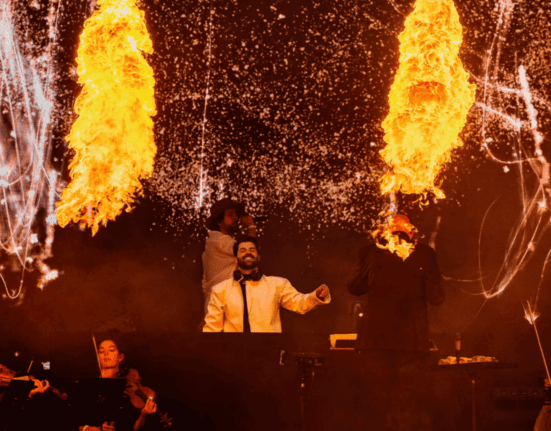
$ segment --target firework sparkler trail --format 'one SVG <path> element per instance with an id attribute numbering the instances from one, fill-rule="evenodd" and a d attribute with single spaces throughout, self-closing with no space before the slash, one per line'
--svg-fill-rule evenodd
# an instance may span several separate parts
<path id="1" fill-rule="evenodd" d="M 483 105 L 487 105 L 487 100 L 490 95 L 488 91 L 490 81 L 493 81 L 497 75 L 502 49 L 503 43 L 505 39 L 504 35 L 508 32 L 511 18 L 515 5 L 511 0 L 500 0 L 499 7 L 499 15 L 496 28 L 488 54 L 485 60 L 485 71 L 483 93 Z M 482 128 L 482 138 L 485 139 L 485 114 L 483 111 Z M 495 50 L 495 59 L 492 58 Z M 490 70 L 492 63 L 494 67 Z"/>
<path id="2" fill-rule="evenodd" d="M 53 55 L 57 34 L 57 18 L 59 13 L 57 1 L 51 3 L 48 15 L 48 40 L 42 56 L 38 59 L 22 52 L 20 36 L 15 29 L 15 16 L 14 5 L 10 2 L 1 2 L 0 7 L 0 61 L 1 75 L 0 79 L 1 107 L 4 115 L 0 120 L 0 173 L 1 177 L 0 224 L 1 246 L 13 263 L 17 262 L 20 272 L 19 283 L 16 288 L 9 287 L 2 275 L 2 279 L 6 292 L 5 297 L 22 300 L 25 272 L 38 268 L 41 273 L 39 288 L 57 277 L 57 271 L 53 271 L 43 261 L 51 256 L 51 248 L 54 238 L 53 226 L 56 222 L 52 203 L 56 193 L 56 185 L 59 174 L 53 167 L 50 159 L 52 147 L 51 139 L 52 113 L 54 96 L 53 79 Z"/>
<path id="3" fill-rule="evenodd" d="M 541 178 L 541 183 L 543 187 L 547 186 L 549 183 L 549 165 L 542 152 L 541 145 L 543 141 L 543 137 L 538 129 L 537 113 L 532 102 L 532 96 L 528 82 L 525 69 L 522 64 L 519 68 L 519 78 L 522 90 L 521 93 L 523 97 L 530 122 L 530 127 L 533 134 L 534 141 L 536 146 L 535 153 L 538 157 L 538 161 L 541 163 L 543 170 Z"/>
<path id="4" fill-rule="evenodd" d="M 198 209 L 202 207 L 205 193 L 205 174 L 204 170 L 205 148 L 205 136 L 207 121 L 207 115 L 208 101 L 210 97 L 211 60 L 212 56 L 212 44 L 213 28 L 212 23 L 214 12 L 212 5 L 212 0 L 211 0 L 209 8 L 208 38 L 207 41 L 207 73 L 205 91 L 205 99 L 204 104 L 201 137 L 200 175 L 199 188 L 198 205 Z"/>
<path id="5" fill-rule="evenodd" d="M 540 148 L 544 138 L 538 129 L 537 112 L 533 104 L 533 98 L 528 81 L 525 67 L 521 65 L 518 70 L 518 75 L 521 88 L 513 93 L 519 98 L 522 97 L 529 121 L 522 122 L 518 119 L 502 114 L 498 111 L 483 105 L 483 120 L 485 120 L 485 112 L 495 112 L 502 120 L 515 125 L 514 131 L 517 135 L 521 129 L 527 129 L 531 131 L 535 145 L 534 156 L 520 160 L 520 155 L 527 152 L 519 141 L 518 156 L 516 160 L 504 161 L 495 157 L 484 142 L 483 147 L 494 161 L 504 164 L 517 164 L 519 168 L 523 209 L 518 221 L 511 232 L 502 265 L 496 279 L 490 288 L 486 288 L 481 278 L 482 295 L 488 299 L 497 296 L 506 289 L 532 256 L 542 237 L 549 229 L 549 212 L 547 208 L 547 202 L 550 198 L 549 179 L 550 165 Z M 533 194 L 529 198 L 525 190 L 523 166 L 526 162 L 530 166 L 538 181 L 538 186 Z M 535 295 L 536 299 L 535 306 L 539 297 L 539 292 L 544 274 L 551 255 L 549 251 L 546 257 Z M 482 274 L 482 266 L 479 253 L 479 270 Z M 479 251 L 482 241 L 479 237 Z M 484 225 L 484 221 L 480 230 L 481 235 Z M 487 210 L 485 218 L 490 210 L 491 206 Z"/>
<path id="6" fill-rule="evenodd" d="M 158 159 L 160 168 L 153 177 L 152 188 L 158 197 L 173 206 L 175 216 L 167 221 L 178 231 L 189 220 L 197 216 L 201 148 L 204 144 L 203 189 L 203 209 L 219 197 L 228 194 L 256 204 L 255 213 L 283 207 L 293 212 L 301 229 L 313 234 L 320 226 L 311 217 L 312 213 L 326 207 L 334 208 L 329 213 L 333 223 L 354 223 L 362 209 L 352 196 L 374 188 L 369 161 L 349 150 L 343 143 L 352 134 L 360 134 L 368 127 L 363 121 L 357 130 L 350 126 L 351 116 L 348 108 L 341 110 L 339 106 L 329 106 L 329 100 L 344 92 L 333 87 L 349 80 L 351 61 L 357 61 L 365 30 L 365 18 L 360 9 L 369 14 L 369 8 L 362 8 L 354 1 L 346 0 L 345 4 L 327 5 L 329 10 L 338 7 L 337 22 L 331 22 L 333 15 L 317 9 L 318 5 L 302 3 L 295 6 L 317 15 L 305 26 L 291 21 L 301 21 L 303 16 L 287 13 L 290 2 L 278 3 L 264 9 L 245 3 L 212 2 L 217 12 L 209 29 L 209 1 L 185 16 L 198 24 L 189 27 L 184 60 L 202 65 L 194 77 L 193 66 L 186 69 L 186 82 L 172 107 L 177 110 L 186 103 L 194 108 L 180 120 L 177 132 L 170 137 L 164 135 L 166 144 Z M 207 40 L 213 31 L 207 121 L 203 140 L 205 81 L 207 74 L 208 46 L 192 49 Z M 193 152 L 188 155 L 181 151 L 179 142 L 193 142 Z M 337 158 L 341 167 L 338 173 L 329 171 Z M 333 36 L 326 41 L 328 27 L 338 23 L 339 28 L 332 28 Z M 369 93 L 365 81 L 356 92 Z M 180 7 L 174 6 L 174 13 L 180 16 Z M 171 177 L 156 174 L 171 171 Z M 388 26 L 388 31 L 397 32 L 394 26 Z M 319 123 L 326 120 L 336 127 Z M 381 26 L 374 22 L 373 26 L 381 31 Z M 330 118 L 326 115 L 327 108 L 332 111 Z M 218 41 L 217 34 L 225 35 Z M 258 14 L 261 20 L 252 17 Z M 381 22 L 376 15 L 374 21 Z"/>
<path id="7" fill-rule="evenodd" d="M 403 15 L 403 12 L 399 9 L 394 0 L 388 0 L 389 2 L 395 10 L 399 13 Z"/>
<path id="8" fill-rule="evenodd" d="M 497 280 L 490 289 L 486 289 L 481 275 L 480 279 L 484 296 L 488 299 L 499 295 L 508 286 L 535 248 L 535 243 L 540 235 L 540 228 L 544 228 L 541 218 L 537 220 L 537 224 L 529 236 L 526 235 L 526 228 L 532 217 L 534 211 L 528 210 L 522 217 L 519 223 L 519 228 L 513 231 L 514 235 L 510 242 L 505 255 L 502 266 L 497 277 Z M 479 249 L 481 244 L 481 236 L 484 224 L 492 205 L 487 210 L 481 226 L 479 238 Z M 482 272 L 482 266 L 479 252 L 479 267 L 480 275 Z M 518 241 L 522 244 L 516 248 Z M 532 200 L 532 206 L 537 203 Z"/>
<path id="9" fill-rule="evenodd" d="M 79 116 L 73 125 L 67 140 L 75 155 L 70 165 L 71 182 L 64 190 L 60 201 L 57 205 L 57 215 L 60 226 L 65 227 L 70 221 L 91 227 L 93 234 L 109 220 L 114 220 L 123 210 L 130 211 L 135 195 L 142 191 L 141 180 L 152 175 L 156 147 L 154 141 L 152 116 L 156 115 L 153 72 L 142 53 L 153 53 L 152 43 L 145 25 L 145 14 L 136 6 L 136 0 L 98 0 L 99 10 L 87 20 L 81 38 L 77 57 L 79 81 L 84 87 L 75 104 L 75 110 Z"/>
<path id="10" fill-rule="evenodd" d="M 525 308 L 523 304 L 525 313 L 525 317 L 532 326 L 533 326 L 542 357 L 547 376 L 548 382 L 551 382 L 551 377 L 544 352 L 536 325 L 536 321 L 539 316 L 536 310 L 532 310 L 531 306 L 530 301 L 527 301 L 527 305 Z"/>
<path id="11" fill-rule="evenodd" d="M 530 64 L 526 63 L 526 57 L 513 67 L 514 74 L 504 73 L 501 62 L 510 53 L 511 47 L 505 42 L 515 35 L 509 35 L 513 20 L 513 13 L 520 11 L 514 17 L 522 19 L 521 8 L 524 4 L 510 0 L 501 0 L 496 4 L 495 27 L 489 48 L 479 57 L 483 64 L 483 72 L 481 77 L 473 76 L 481 89 L 481 95 L 475 103 L 480 124 L 477 134 L 480 140 L 480 147 L 488 159 L 504 166 L 504 172 L 509 172 L 512 166 L 518 167 L 518 179 L 522 208 L 517 221 L 510 231 L 504 255 L 496 276 L 483 275 L 483 268 L 481 257 L 482 233 L 486 226 L 485 222 L 496 201 L 489 206 L 480 227 L 478 249 L 478 267 L 479 277 L 471 281 L 479 283 L 481 287 L 478 292 L 460 290 L 471 295 L 479 295 L 483 297 L 483 301 L 472 319 L 464 325 L 463 330 L 472 323 L 489 299 L 497 297 L 513 282 L 515 278 L 537 253 L 538 247 L 542 246 L 542 239 L 549 231 L 550 216 L 548 205 L 551 195 L 549 184 L 551 167 L 542 149 L 542 145 L 546 138 L 539 128 L 537 106 L 549 110 L 550 102 L 530 89 Z M 545 258 L 536 290 L 532 289 L 532 302 L 536 308 L 542 283 L 551 258 L 551 251 L 545 249 Z M 512 150 L 512 157 L 505 157 L 500 153 L 508 144 Z M 529 191 L 533 177 L 536 179 L 536 191 Z M 506 106 L 515 105 L 516 100 L 517 113 L 513 114 Z M 531 175 L 524 172 L 528 165 Z M 527 133 L 531 138 L 526 142 Z M 498 76 L 504 81 L 499 83 Z M 540 72 L 539 79 L 543 79 Z M 504 142 L 503 137 L 508 135 Z"/>

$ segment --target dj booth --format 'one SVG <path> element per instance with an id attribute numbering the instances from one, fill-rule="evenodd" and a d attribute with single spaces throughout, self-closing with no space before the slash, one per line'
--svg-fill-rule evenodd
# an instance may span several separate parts
<path id="1" fill-rule="evenodd" d="M 362 396 L 362 388 L 357 385 L 359 367 L 365 366 L 356 351 L 349 349 L 331 349 L 329 334 L 257 334 L 175 333 L 170 334 L 118 333 L 115 340 L 126 357 L 122 365 L 139 370 L 143 385 L 156 390 L 159 400 L 159 408 L 175 417 L 173 429 L 205 429 L 221 431 L 292 430 L 356 430 L 355 417 L 364 413 L 355 409 L 356 398 Z M 91 333 L 59 333 L 40 349 L 33 350 L 33 346 L 11 344 L 3 347 L 0 362 L 7 366 L 6 353 L 19 349 L 18 362 L 32 357 L 33 365 L 30 374 L 44 363 L 48 363 L 52 376 L 73 380 L 98 376 L 98 365 Z M 458 430 L 471 430 L 471 383 L 459 369 L 457 372 L 435 373 L 420 383 L 419 391 L 433 391 L 435 402 L 426 407 L 426 413 L 433 418 L 435 429 Z M 494 374 L 489 372 L 478 375 L 477 414 L 478 430 L 490 429 L 494 417 L 491 397 Z M 540 396 L 533 404 L 526 423 L 532 424 L 543 401 Z M 95 334 L 98 344 L 104 339 L 104 334 Z M 432 360 L 435 365 L 439 359 L 436 353 Z M 517 424 L 515 430 L 525 429 Z M 508 430 L 506 425 L 499 429 Z"/>

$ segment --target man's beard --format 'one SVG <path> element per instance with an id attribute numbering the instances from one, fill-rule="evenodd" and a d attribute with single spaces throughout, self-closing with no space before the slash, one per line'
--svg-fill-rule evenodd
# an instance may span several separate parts
<path id="1" fill-rule="evenodd" d="M 239 231 L 239 224 L 237 221 L 236 223 L 229 225 L 227 225 L 227 230 L 234 234 Z"/>
<path id="2" fill-rule="evenodd" d="M 249 262 L 247 262 L 244 260 L 238 259 L 238 266 L 240 269 L 249 270 L 254 269 L 258 267 L 258 258 L 256 258 Z"/>

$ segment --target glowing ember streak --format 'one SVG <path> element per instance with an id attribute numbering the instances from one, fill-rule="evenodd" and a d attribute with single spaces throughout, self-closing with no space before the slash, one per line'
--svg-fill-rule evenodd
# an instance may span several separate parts
<path id="1" fill-rule="evenodd" d="M 406 18 L 404 31 L 400 35 L 400 64 L 389 97 L 390 111 L 382 126 L 385 131 L 384 141 L 388 144 L 380 153 L 391 169 L 381 178 L 381 189 L 384 194 L 400 191 L 410 194 L 425 194 L 432 191 L 439 198 L 443 198 L 445 193 L 434 183 L 442 166 L 450 160 L 451 150 L 462 145 L 459 135 L 465 124 L 467 115 L 474 102 L 476 85 L 468 83 L 469 76 L 463 67 L 458 55 L 462 39 L 462 30 L 457 12 L 451 0 L 416 0 L 414 11 Z"/>
<path id="2" fill-rule="evenodd" d="M 534 311 L 529 311 L 528 307 L 524 307 L 523 305 L 524 311 L 524 316 L 525 318 L 531 325 L 535 323 L 536 319 L 541 315 L 538 312 Z"/>
<path id="3" fill-rule="evenodd" d="M 551 381 L 551 377 L 541 342 L 538 331 L 537 332 L 536 320 L 539 315 L 536 311 L 531 309 L 530 301 L 527 301 L 527 307 L 523 307 L 525 312 L 525 316 L 534 329 L 540 350 L 546 371 L 547 377 L 549 381 Z"/>
<path id="4" fill-rule="evenodd" d="M 108 220 L 113 220 L 125 209 L 130 212 L 135 193 L 143 191 L 140 180 L 152 175 L 156 148 L 154 141 L 152 116 L 156 115 L 153 72 L 142 53 L 153 53 L 153 47 L 146 28 L 144 13 L 137 8 L 137 0 L 98 0 L 99 9 L 86 22 L 81 38 L 77 57 L 79 82 L 84 87 L 75 104 L 75 111 L 79 116 L 73 125 L 67 140 L 75 155 L 70 165 L 72 181 L 64 191 L 57 207 L 58 223 L 63 227 L 72 221 L 90 226 L 94 235 L 102 223 L 105 227 Z"/>
<path id="5" fill-rule="evenodd" d="M 51 257 L 54 238 L 54 226 L 49 223 L 50 216 L 55 219 L 54 206 L 58 173 L 51 159 L 52 145 L 53 104 L 56 97 L 54 59 L 59 3 L 51 1 L 47 17 L 48 36 L 40 51 L 40 57 L 36 57 L 32 50 L 22 49 L 30 46 L 31 21 L 22 20 L 16 2 L 0 2 L 0 102 L 0 199 L 0 250 L 4 252 L 3 263 L 0 267 L 0 281 L 6 292 L 2 297 L 17 301 L 17 305 L 21 304 L 25 294 L 25 274 L 38 268 L 42 276 L 38 286 L 42 288 L 53 279 L 44 277 L 52 271 L 44 261 Z M 8 287 L 2 273 L 9 271 L 20 273 L 17 285 Z M 16 31 L 16 22 L 20 23 L 26 31 Z"/>

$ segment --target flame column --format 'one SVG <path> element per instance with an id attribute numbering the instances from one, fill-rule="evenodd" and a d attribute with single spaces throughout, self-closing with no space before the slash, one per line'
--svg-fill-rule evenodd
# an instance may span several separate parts
<path id="1" fill-rule="evenodd" d="M 123 210 L 130 211 L 135 197 L 142 191 L 141 180 L 152 175 L 156 150 L 154 140 L 152 116 L 156 115 L 153 72 L 143 55 L 153 53 L 152 43 L 145 24 L 145 15 L 137 6 L 137 0 L 98 0 L 99 9 L 86 21 L 79 45 L 77 61 L 78 81 L 83 87 L 75 103 L 75 112 L 78 116 L 66 138 L 75 154 L 69 166 L 71 181 L 63 191 L 57 206 L 57 217 L 59 225 L 63 227 L 72 222 L 91 227 L 93 234 L 109 220 L 114 220 Z"/>
<path id="2" fill-rule="evenodd" d="M 459 135 L 466 122 L 467 115 L 474 102 L 476 86 L 468 82 L 469 75 L 464 69 L 458 55 L 462 40 L 462 29 L 456 9 L 452 0 L 417 0 L 412 13 L 406 18 L 404 31 L 400 34 L 400 64 L 389 94 L 389 113 L 382 125 L 385 132 L 384 139 L 387 145 L 380 153 L 390 169 L 381 179 L 381 191 L 385 194 L 401 191 L 410 194 L 424 194 L 432 191 L 437 198 L 444 198 L 444 193 L 435 183 L 442 166 L 449 161 L 453 149 L 462 145 Z"/>

